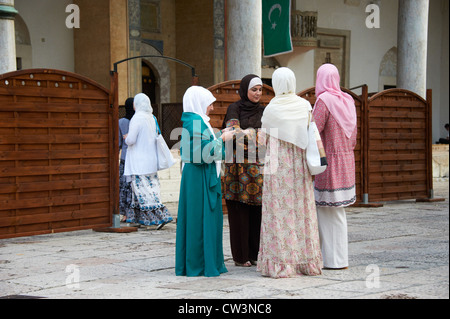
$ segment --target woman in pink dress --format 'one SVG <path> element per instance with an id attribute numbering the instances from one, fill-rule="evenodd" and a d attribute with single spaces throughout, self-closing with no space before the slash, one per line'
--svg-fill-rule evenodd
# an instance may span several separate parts
<path id="1" fill-rule="evenodd" d="M 279 68 L 274 72 L 272 80 L 274 90 L 276 95 L 265 109 L 262 119 L 262 128 L 267 134 L 262 205 L 262 219 L 257 269 L 262 275 L 277 278 L 291 277 L 298 275 L 321 275 L 322 263 L 312 177 L 307 166 L 305 149 L 308 142 L 308 136 L 307 129 L 311 106 L 306 100 L 299 97 L 295 94 L 296 86 L 295 74 L 289 68 Z"/>
<path id="2" fill-rule="evenodd" d="M 355 168 L 354 149 L 356 145 L 357 131 L 357 119 L 354 101 L 350 95 L 340 91 L 340 76 L 337 68 L 331 64 L 324 64 L 317 70 L 316 91 L 317 100 L 313 112 L 314 118 L 322 139 L 327 156 L 328 166 L 325 172 L 315 177 L 315 185 L 314 190 L 316 201 L 322 254 L 325 268 L 336 269 L 344 269 L 348 267 L 348 240 L 345 207 L 351 205 L 356 201 L 355 180 Z"/>

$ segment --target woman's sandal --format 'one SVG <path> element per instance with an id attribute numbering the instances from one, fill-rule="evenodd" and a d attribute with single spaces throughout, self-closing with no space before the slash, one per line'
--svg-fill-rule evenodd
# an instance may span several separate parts
<path id="1" fill-rule="evenodd" d="M 250 261 L 246 261 L 248 262 L 242 263 L 235 262 L 235 266 L 244 267 L 251 267 L 252 265 Z"/>

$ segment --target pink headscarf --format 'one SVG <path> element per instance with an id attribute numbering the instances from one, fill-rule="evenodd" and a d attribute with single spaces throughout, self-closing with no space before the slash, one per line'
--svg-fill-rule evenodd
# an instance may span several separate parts
<path id="1" fill-rule="evenodd" d="M 350 95 L 341 91 L 340 86 L 340 78 L 338 69 L 333 64 L 323 64 L 317 71 L 316 87 L 315 91 L 317 100 L 316 104 L 319 99 L 323 101 L 332 115 L 344 131 L 345 135 L 349 138 L 351 137 L 357 124 L 357 118 L 354 100 Z"/>

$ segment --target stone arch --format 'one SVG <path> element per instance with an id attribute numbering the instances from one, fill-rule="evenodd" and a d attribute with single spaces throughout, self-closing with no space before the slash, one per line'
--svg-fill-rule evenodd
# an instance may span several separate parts
<path id="1" fill-rule="evenodd" d="M 150 65 L 158 78 L 160 91 L 159 94 L 159 104 L 170 103 L 171 90 L 170 71 L 170 67 L 165 59 L 155 58 L 145 58 L 146 63 Z M 160 53 L 153 47 L 145 43 L 142 43 L 140 53 L 142 55 L 160 55 Z"/>
<path id="2" fill-rule="evenodd" d="M 397 47 L 393 46 L 390 50 L 388 50 L 385 55 L 384 55 L 380 64 L 379 75 L 379 90 L 380 92 L 387 88 L 397 87 Z"/>
<path id="3" fill-rule="evenodd" d="M 17 69 L 28 69 L 32 68 L 32 50 L 31 39 L 28 27 L 22 17 L 18 14 L 14 18 L 15 32 L 16 53 L 17 61 Z"/>

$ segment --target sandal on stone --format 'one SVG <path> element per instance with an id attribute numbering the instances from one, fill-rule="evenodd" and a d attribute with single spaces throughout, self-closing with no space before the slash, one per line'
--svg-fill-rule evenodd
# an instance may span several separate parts
<path id="1" fill-rule="evenodd" d="M 251 267 L 252 265 L 250 261 L 246 261 L 248 262 L 242 263 L 235 262 L 235 266 L 244 267 Z"/>

